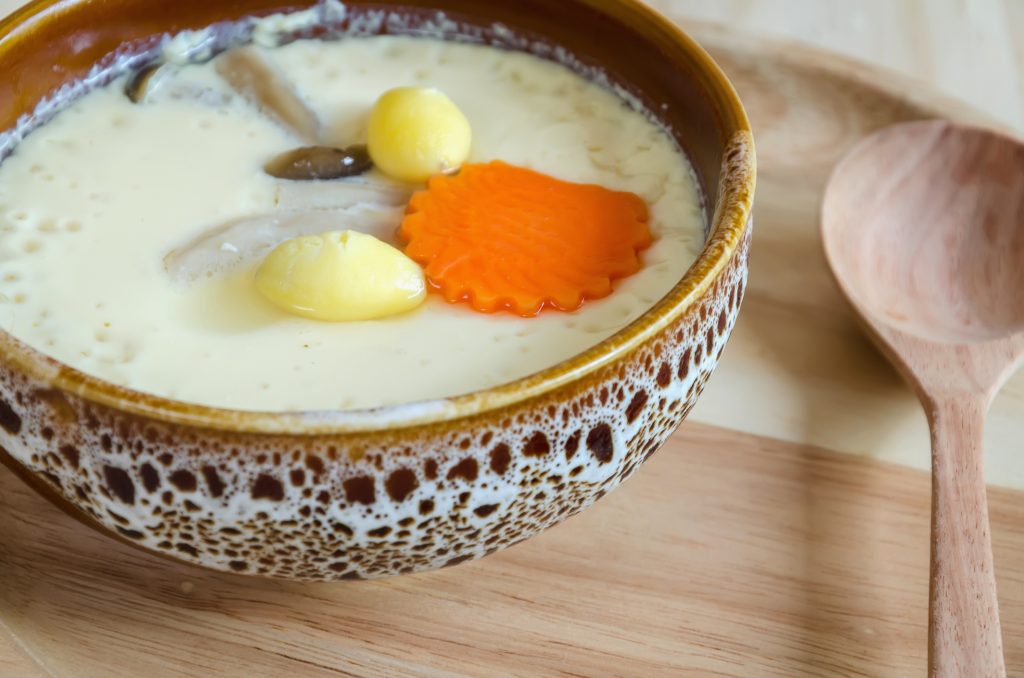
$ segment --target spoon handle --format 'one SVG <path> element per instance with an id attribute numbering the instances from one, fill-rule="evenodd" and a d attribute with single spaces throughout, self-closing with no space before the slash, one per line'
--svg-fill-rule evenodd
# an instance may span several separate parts
<path id="1" fill-rule="evenodd" d="M 983 469 L 983 434 L 986 405 L 981 397 L 954 398 L 929 408 L 933 453 L 932 532 L 929 645 L 929 675 L 941 678 L 957 676 L 1006 676 L 1005 671 Z"/>

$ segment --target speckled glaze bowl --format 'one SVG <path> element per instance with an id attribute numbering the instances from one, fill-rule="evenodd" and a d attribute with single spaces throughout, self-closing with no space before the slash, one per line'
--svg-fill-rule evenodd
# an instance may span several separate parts
<path id="1" fill-rule="evenodd" d="M 707 197 L 708 241 L 701 257 L 671 293 L 630 327 L 578 357 L 513 384 L 454 399 L 371 411 L 273 414 L 217 410 L 130 392 L 72 370 L 0 332 L 0 460 L 50 499 L 86 523 L 134 545 L 174 558 L 223 571 L 305 580 L 363 579 L 429 570 L 478 558 L 524 540 L 588 507 L 628 477 L 658 449 L 694 406 L 728 339 L 744 295 L 755 175 L 754 149 L 747 119 L 731 85 L 705 52 L 675 26 L 635 0 L 523 0 L 501 3 L 472 0 L 406 0 L 350 5 L 336 29 L 360 25 L 363 31 L 407 29 L 446 12 L 448 31 L 554 58 L 571 54 L 578 69 L 597 68 L 655 112 L 689 154 Z M 0 24 L 0 129 L 10 129 L 55 92 L 87 77 L 95 84 L 111 79 L 128 56 L 153 50 L 163 34 L 309 6 L 301 0 L 179 0 L 173 4 L 139 0 L 48 0 L 31 4 Z M 369 12 L 400 7 L 404 21 L 372 21 Z"/>

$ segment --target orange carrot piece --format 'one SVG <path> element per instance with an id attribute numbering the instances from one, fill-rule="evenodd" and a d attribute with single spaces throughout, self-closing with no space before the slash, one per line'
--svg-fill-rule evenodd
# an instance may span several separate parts
<path id="1" fill-rule="evenodd" d="M 501 162 L 465 165 L 457 175 L 438 175 L 431 179 L 427 190 L 414 194 L 399 232 L 408 256 L 424 266 L 428 282 L 450 303 L 468 302 L 475 310 L 487 313 L 507 310 L 524 317 L 535 316 L 547 307 L 568 312 L 578 310 L 586 301 L 610 295 L 613 281 L 630 276 L 643 268 L 638 254 L 652 243 L 647 205 L 639 196 L 592 185 L 574 184 Z"/>

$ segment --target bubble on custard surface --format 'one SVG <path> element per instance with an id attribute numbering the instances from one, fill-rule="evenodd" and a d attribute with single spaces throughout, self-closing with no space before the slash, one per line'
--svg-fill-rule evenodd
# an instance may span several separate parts
<path id="1" fill-rule="evenodd" d="M 47 140 L 50 145 L 55 146 L 65 151 L 75 151 L 78 147 L 78 143 L 73 139 L 52 138 Z"/>
<path id="2" fill-rule="evenodd" d="M 42 244 L 39 240 L 31 239 L 24 243 L 23 247 L 23 251 L 30 254 L 38 252 L 43 248 Z"/>
<path id="3" fill-rule="evenodd" d="M 407 50 L 405 45 L 400 42 L 395 42 L 389 45 L 384 55 L 385 58 L 393 57 L 397 58 L 403 56 Z"/>
<path id="4" fill-rule="evenodd" d="M 81 222 L 74 220 L 70 220 L 65 222 L 64 227 L 67 232 L 74 233 L 82 231 L 82 226 Z"/>
<path id="5" fill-rule="evenodd" d="M 120 361 L 123 364 L 128 364 L 134 362 L 138 355 L 138 348 L 133 344 L 130 343 L 123 346 L 121 350 Z"/>

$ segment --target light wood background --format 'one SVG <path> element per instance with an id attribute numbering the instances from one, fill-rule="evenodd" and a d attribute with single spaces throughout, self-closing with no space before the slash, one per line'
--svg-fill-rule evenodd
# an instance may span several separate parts
<path id="1" fill-rule="evenodd" d="M 720 22 L 761 35 L 794 39 L 884 67 L 934 85 L 943 92 L 969 102 L 1007 124 L 1024 131 L 1024 0 L 803 0 L 648 0 L 650 4 L 677 18 Z"/>
<path id="2" fill-rule="evenodd" d="M 926 676 L 929 480 L 923 472 L 689 423 L 628 483 L 579 516 L 533 540 L 481 561 L 438 572 L 379 582 L 305 584 L 265 581 L 204 572 L 144 554 L 86 529 L 58 512 L 0 467 L 0 634 L 4 619 L 48 674 L 62 678 L 265 678 L 329 676 L 730 676 L 735 678 L 857 676 L 893 678 Z M 1024 542 L 1018 529 L 1024 518 L 1020 492 L 996 489 L 990 499 L 1007 661 L 1011 677 L 1024 672 Z M 0 677 L 37 678 L 29 661 L 4 660 L 5 644 L 0 636 Z"/>
<path id="3" fill-rule="evenodd" d="M 727 356 L 691 417 L 696 420 L 776 438 L 807 443 L 923 469 L 930 466 L 927 423 L 915 399 L 883 361 L 868 359 L 858 334 L 841 327 L 849 319 L 820 267 L 816 239 L 802 244 L 807 249 L 787 248 L 762 230 L 755 239 L 752 268 L 753 288 L 762 287 L 765 302 L 745 307 Z M 667 0 L 648 1 L 684 26 L 699 28 L 699 21 L 712 21 L 759 36 L 768 36 L 815 45 L 909 78 L 903 86 L 909 94 L 917 91 L 916 83 L 959 99 L 1018 133 L 1024 133 L 1024 0 Z M 986 477 L 990 483 L 1024 489 L 1024 461 L 1014 440 L 1017 422 L 1024 420 L 1024 378 L 1011 383 L 996 400 L 986 433 Z M 779 196 L 769 182 L 760 182 L 754 222 L 767 212 L 785 211 L 792 196 Z M 844 113 L 835 109 L 815 140 L 827 143 L 828 134 L 842 130 Z M 816 209 L 818 196 L 813 192 L 799 199 L 810 202 L 797 209 Z M 797 274 L 795 266 L 811 277 Z"/>

